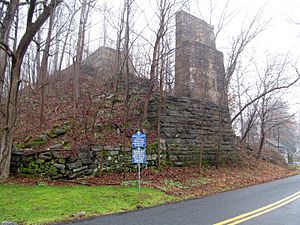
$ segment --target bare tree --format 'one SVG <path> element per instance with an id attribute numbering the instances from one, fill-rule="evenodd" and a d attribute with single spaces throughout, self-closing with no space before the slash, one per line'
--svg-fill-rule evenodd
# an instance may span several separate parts
<path id="1" fill-rule="evenodd" d="M 45 85 L 47 85 L 47 81 L 46 81 L 48 73 L 48 62 L 50 50 L 51 37 L 55 15 L 54 10 L 50 17 L 48 31 L 42 58 L 40 71 L 38 72 L 41 73 L 37 76 L 41 78 L 41 86 L 39 87 L 40 91 L 40 122 L 39 126 L 42 127 L 44 126 L 45 119 L 44 114 L 45 102 Z"/>
<path id="2" fill-rule="evenodd" d="M 295 68 L 297 76 L 294 80 L 286 84 L 285 84 L 274 86 L 270 88 L 265 90 L 264 92 L 260 93 L 254 98 L 248 102 L 235 114 L 231 120 L 231 122 L 235 121 L 242 112 L 254 103 L 258 101 L 258 100 L 262 98 L 266 95 L 270 94 L 270 93 L 278 91 L 283 89 L 287 89 L 291 87 L 298 82 L 300 78 L 300 74 L 297 69 L 298 68 Z"/>
<path id="3" fill-rule="evenodd" d="M 79 25 L 78 35 L 76 47 L 76 55 L 74 65 L 74 69 L 73 84 L 74 94 L 75 108 L 77 108 L 77 106 L 78 102 L 77 102 L 81 95 L 80 90 L 80 83 L 79 79 L 80 75 L 80 69 L 83 56 L 83 51 L 85 42 L 86 28 L 91 9 L 93 8 L 96 1 L 94 0 L 83 0 L 81 4 L 80 22 Z"/>
<path id="4" fill-rule="evenodd" d="M 228 61 L 225 70 L 225 78 L 224 80 L 225 90 L 228 91 L 229 84 L 233 75 L 237 68 L 237 66 L 242 55 L 249 44 L 260 34 L 267 28 L 270 20 L 266 21 L 262 21 L 263 11 L 264 10 L 260 9 L 250 22 L 249 24 L 246 28 L 242 28 L 236 37 L 233 37 L 232 43 L 228 55 Z"/>
<path id="5" fill-rule="evenodd" d="M 273 128 L 279 125 L 285 120 L 290 118 L 284 118 L 276 119 L 276 121 L 272 121 L 272 116 L 274 111 L 279 111 L 279 109 L 283 107 L 282 102 L 280 98 L 280 89 L 275 89 L 277 90 L 264 95 L 260 99 L 259 118 L 260 126 L 259 124 L 260 132 L 260 138 L 258 150 L 257 155 L 257 159 L 260 159 L 261 157 L 267 133 Z M 286 56 L 282 62 L 278 61 L 278 56 L 266 64 L 266 68 L 262 74 L 257 70 L 260 80 L 260 88 L 264 94 L 269 91 L 268 90 L 276 88 L 279 86 L 282 86 L 282 83 L 286 82 L 286 78 L 284 78 L 288 64 L 287 58 Z"/>
<path id="6" fill-rule="evenodd" d="M 125 121 L 127 121 L 128 114 L 129 108 L 129 93 L 130 75 L 129 66 L 130 62 L 129 55 L 130 55 L 129 51 L 130 31 L 130 19 L 131 15 L 132 5 L 134 1 L 132 0 L 126 0 L 126 6 L 125 4 L 126 12 L 125 33 L 124 53 L 125 57 L 125 83 L 126 81 L 125 88 L 125 99 L 124 103 L 125 107 L 126 115 Z"/>
<path id="7" fill-rule="evenodd" d="M 58 70 L 59 52 L 60 45 L 61 29 L 60 29 L 63 25 L 60 19 L 63 15 L 63 13 L 61 9 L 61 7 L 57 7 L 56 12 L 56 22 L 55 29 L 56 27 L 55 34 L 56 32 L 55 39 L 55 47 L 54 58 L 53 69 L 55 76 Z"/>
<path id="8" fill-rule="evenodd" d="M 33 38 L 49 17 L 53 11 L 61 2 L 61 0 L 53 0 L 48 4 L 43 6 L 43 10 L 41 14 L 33 21 L 33 17 L 36 6 L 36 0 L 31 0 L 29 3 L 27 18 L 26 30 L 21 39 L 16 50 L 17 51 L 12 51 L 9 47 L 8 43 L 2 41 L 5 39 L 1 39 L 0 46 L 11 58 L 12 63 L 11 66 L 10 78 L 7 101 L 6 106 L 6 114 L 5 123 L 1 130 L 0 162 L 0 178 L 7 178 L 9 175 L 10 166 L 10 162 L 12 147 L 13 134 L 16 117 L 18 92 L 19 91 L 20 79 L 21 65 L 23 61 L 24 56 L 29 45 Z M 19 1 L 10 1 L 8 7 L 15 8 Z M 10 19 L 14 18 L 15 13 L 15 9 L 13 13 L 10 14 Z"/>
<path id="9" fill-rule="evenodd" d="M 248 138 L 248 143 L 250 138 L 254 139 L 253 135 L 257 135 L 254 137 L 259 140 L 258 148 L 257 159 L 261 157 L 265 141 L 268 134 L 272 129 L 287 119 L 283 117 L 282 118 L 272 119 L 272 115 L 283 107 L 283 105 L 278 103 L 282 102 L 280 98 L 283 92 L 299 81 L 299 74 L 296 68 L 296 79 L 286 75 L 291 69 L 287 54 L 283 57 L 276 55 L 274 58 L 267 57 L 265 65 L 259 65 L 253 59 L 254 70 L 251 71 L 256 71 L 257 78 L 252 80 L 257 80 L 256 84 L 251 90 L 250 84 L 245 84 L 241 79 L 241 75 L 245 71 L 237 71 L 236 75 L 237 79 L 235 80 L 236 84 L 234 88 L 234 96 L 237 96 L 237 111 L 231 121 L 238 123 L 238 127 L 240 128 L 241 142 L 245 142 Z M 247 64 L 247 68 L 251 68 L 251 64 Z M 259 66 L 265 68 L 260 70 Z"/>
<path id="10" fill-rule="evenodd" d="M 85 28 L 87 21 L 86 12 L 87 14 L 87 0 L 83 0 L 81 4 L 82 4 L 81 7 L 80 19 L 78 35 L 77 43 L 76 48 L 76 59 L 74 65 L 74 75 L 73 82 L 74 92 L 74 96 L 75 102 L 77 102 L 77 101 L 80 96 L 80 86 L 79 79 L 80 71 L 80 67 L 82 59 L 83 51 L 83 47 L 85 36 Z M 76 106 L 77 103 L 75 103 Z"/>
<path id="11" fill-rule="evenodd" d="M 224 126 L 222 116 L 222 106 L 228 105 L 228 97 L 229 85 L 231 81 L 233 74 L 237 71 L 239 63 L 241 57 L 245 50 L 249 45 L 260 33 L 266 29 L 269 21 L 265 22 L 261 22 L 261 18 L 264 10 L 260 9 L 250 22 L 246 28 L 242 28 L 237 35 L 233 39 L 228 55 L 228 61 L 225 67 L 225 73 L 221 77 L 222 81 L 221 82 L 223 87 L 220 91 L 219 95 L 217 96 L 218 100 L 218 116 L 219 120 L 218 139 L 218 144 L 216 149 L 215 160 L 216 168 L 218 168 L 220 161 L 221 147 L 223 140 L 223 132 Z M 220 28 L 223 28 L 223 24 Z M 226 8 L 228 5 L 227 1 Z"/>
<path id="12" fill-rule="evenodd" d="M 285 107 L 285 103 L 283 102 L 279 99 L 273 99 L 268 97 L 270 96 L 264 96 L 261 100 L 261 106 L 259 114 L 260 118 L 260 122 L 259 126 L 260 130 L 260 136 L 258 149 L 256 158 L 259 159 L 261 158 L 264 147 L 265 142 L 268 135 L 273 130 L 286 123 L 291 119 L 293 115 L 286 114 L 282 114 L 280 111 Z"/>
<path id="13" fill-rule="evenodd" d="M 0 34 L 0 42 L 3 43 L 8 43 L 9 36 L 10 32 L 14 19 L 17 9 L 19 1 L 17 0 L 12 0 L 7 6 L 5 15 L 2 22 L 2 18 L 1 17 Z M 2 96 L 5 77 L 5 73 L 7 60 L 7 54 L 5 50 L 5 48 L 0 48 L 0 103 Z M 5 7 L 3 3 L 2 3 L 4 8 Z"/>
<path id="14" fill-rule="evenodd" d="M 67 46 L 67 45 L 71 31 L 71 28 L 76 14 L 80 8 L 76 8 L 76 2 L 78 1 L 74 1 L 74 3 L 71 9 L 70 10 L 70 16 L 69 16 L 67 28 L 64 40 L 63 39 L 63 43 L 60 57 L 58 67 L 58 71 L 61 71 L 63 63 L 66 50 Z"/>
<path id="15" fill-rule="evenodd" d="M 157 3 L 157 10 L 156 15 L 159 20 L 159 24 L 158 29 L 155 35 L 155 39 L 152 52 L 149 77 L 150 76 L 148 89 L 144 101 L 144 106 L 143 117 L 146 121 L 148 114 L 149 102 L 153 93 L 153 92 L 158 80 L 158 74 L 156 73 L 157 69 L 158 63 L 161 57 L 160 52 L 160 46 L 164 37 L 165 37 L 170 28 L 172 18 L 174 17 L 176 11 L 184 7 L 187 1 L 171 0 L 158 0 Z"/>

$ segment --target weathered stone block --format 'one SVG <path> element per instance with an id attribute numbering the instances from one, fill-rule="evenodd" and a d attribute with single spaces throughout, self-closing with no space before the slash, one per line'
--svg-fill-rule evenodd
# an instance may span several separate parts
<path id="1" fill-rule="evenodd" d="M 88 169 L 88 166 L 84 166 L 79 168 L 73 169 L 73 172 L 76 173 L 80 171 Z"/>
<path id="2" fill-rule="evenodd" d="M 119 151 L 117 150 L 111 150 L 113 151 L 109 151 L 109 155 L 113 156 L 114 155 L 119 155 Z"/>
<path id="3" fill-rule="evenodd" d="M 73 173 L 69 174 L 68 178 L 70 179 L 74 179 L 89 175 L 87 172 L 87 170 L 83 170 L 76 173 Z"/>
<path id="4" fill-rule="evenodd" d="M 78 146 L 78 151 L 81 152 L 89 152 L 90 150 L 90 146 L 88 145 L 80 145 L 82 146 Z"/>
<path id="5" fill-rule="evenodd" d="M 150 160 L 157 160 L 157 154 L 152 154 L 150 155 L 146 155 L 146 159 L 147 161 Z"/>
<path id="6" fill-rule="evenodd" d="M 91 152 L 79 152 L 78 155 L 79 160 L 80 159 L 91 158 L 92 156 Z"/>
<path id="7" fill-rule="evenodd" d="M 101 151 L 103 148 L 102 146 L 92 146 L 91 149 L 92 151 L 97 152 Z"/>
<path id="8" fill-rule="evenodd" d="M 93 162 L 91 158 L 82 158 L 81 161 L 83 165 L 87 165 L 92 163 Z"/>
<path id="9" fill-rule="evenodd" d="M 54 163 L 53 166 L 58 169 L 63 170 L 64 170 L 66 166 L 63 164 Z"/>
<path id="10" fill-rule="evenodd" d="M 35 162 L 38 164 L 43 164 L 45 161 L 46 160 L 40 159 L 38 158 Z"/>
<path id="11" fill-rule="evenodd" d="M 66 164 L 67 168 L 71 170 L 82 167 L 82 165 L 81 161 L 77 160 L 77 161 L 70 163 L 68 163 Z"/>
<path id="12" fill-rule="evenodd" d="M 50 152 L 45 152 L 38 155 L 40 156 L 37 156 L 41 159 L 46 160 L 51 160 L 52 157 Z"/>
<path id="13" fill-rule="evenodd" d="M 62 157 L 62 156 L 59 152 L 55 151 L 53 151 L 51 152 L 53 157 L 58 159 Z"/>
<path id="14" fill-rule="evenodd" d="M 67 159 L 67 162 L 70 163 L 74 162 L 78 160 L 78 157 L 74 155 L 70 155 Z"/>
<path id="15" fill-rule="evenodd" d="M 58 150 L 65 149 L 62 147 L 64 146 L 60 144 L 56 144 L 54 145 L 49 147 L 49 150 Z"/>

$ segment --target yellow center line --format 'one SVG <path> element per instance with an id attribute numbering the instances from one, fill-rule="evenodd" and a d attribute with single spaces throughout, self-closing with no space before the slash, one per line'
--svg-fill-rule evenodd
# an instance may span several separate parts
<path id="1" fill-rule="evenodd" d="M 213 225 L 229 225 L 237 224 L 255 217 L 268 212 L 275 209 L 280 207 L 286 204 L 299 198 L 300 198 L 300 191 L 297 192 L 285 198 L 280 200 L 273 203 L 260 208 L 241 215 L 228 219 L 224 221 L 219 222 Z"/>
<path id="2" fill-rule="evenodd" d="M 291 199 L 278 205 L 261 212 L 248 217 L 242 219 L 232 223 L 227 224 L 229 225 L 233 225 L 238 224 L 251 219 L 266 213 L 276 209 L 285 205 L 299 198 L 300 198 L 300 195 L 298 195 Z"/>

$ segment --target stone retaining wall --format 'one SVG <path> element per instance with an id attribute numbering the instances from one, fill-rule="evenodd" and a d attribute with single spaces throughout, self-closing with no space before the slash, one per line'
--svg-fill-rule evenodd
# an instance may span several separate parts
<path id="1" fill-rule="evenodd" d="M 212 102 L 204 102 L 184 97 L 173 97 L 169 96 L 164 99 L 161 114 L 161 135 L 165 140 L 170 163 L 176 166 L 199 164 L 200 154 L 202 151 L 202 160 L 208 160 L 212 162 L 216 159 L 217 155 L 222 159 L 227 159 L 233 157 L 233 142 L 234 134 L 231 128 L 229 112 L 228 107 L 220 107 L 216 104 Z M 157 113 L 159 101 L 156 97 L 150 102 L 149 109 L 149 119 L 151 123 L 157 123 Z M 221 143 L 221 148 L 218 150 L 219 140 Z M 221 114 L 219 120 L 219 109 Z"/>
<path id="2" fill-rule="evenodd" d="M 132 157 L 131 149 L 127 147 L 119 147 L 107 146 L 103 147 L 99 146 L 82 146 L 74 153 L 69 151 L 57 149 L 53 149 L 38 153 L 27 154 L 25 150 L 15 150 L 12 155 L 11 164 L 11 173 L 22 175 L 39 175 L 53 179 L 73 179 L 86 176 L 95 175 L 99 175 L 105 172 L 123 172 L 136 171 L 137 166 L 131 163 Z M 157 151 L 154 143 L 147 148 L 147 167 L 157 165 Z M 167 156 L 163 153 L 161 156 L 162 163 L 164 163 Z M 162 149 L 164 149 L 164 142 L 162 142 Z"/>

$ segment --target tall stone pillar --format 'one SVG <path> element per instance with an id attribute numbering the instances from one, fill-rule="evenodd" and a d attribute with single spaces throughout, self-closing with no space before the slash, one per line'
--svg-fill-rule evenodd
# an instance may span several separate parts
<path id="1" fill-rule="evenodd" d="M 233 144 L 234 133 L 231 127 L 228 103 L 224 87 L 224 74 L 223 53 L 217 50 L 212 26 L 201 20 L 185 12 L 181 11 L 176 14 L 176 49 L 175 72 L 175 96 L 167 96 L 161 109 L 160 124 L 161 137 L 165 139 L 167 148 L 167 154 L 171 164 L 176 166 L 191 165 L 199 165 L 199 160 L 205 159 L 216 163 L 217 161 L 230 159 L 234 157 Z M 157 114 L 160 103 L 158 99 L 154 99 L 150 102 L 149 113 L 149 121 L 157 122 Z"/>
<path id="2" fill-rule="evenodd" d="M 213 27 L 204 21 L 183 11 L 179 11 L 176 15 L 176 48 L 175 71 L 175 95 L 178 97 L 187 97 L 203 101 L 208 101 L 216 103 L 220 100 L 220 94 L 222 93 L 224 86 L 224 73 L 223 54 L 216 49 L 215 37 L 213 31 Z"/>

